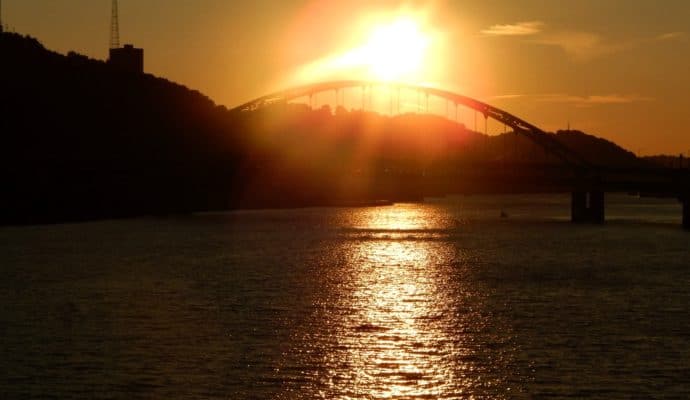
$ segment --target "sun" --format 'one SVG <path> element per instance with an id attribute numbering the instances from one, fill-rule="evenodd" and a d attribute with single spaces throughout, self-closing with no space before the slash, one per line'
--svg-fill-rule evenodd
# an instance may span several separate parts
<path id="1" fill-rule="evenodd" d="M 301 66 L 291 80 L 294 85 L 329 79 L 354 79 L 415 84 L 426 84 L 438 80 L 442 71 L 443 35 L 426 24 L 426 18 L 423 13 L 411 13 L 363 18 L 361 23 L 354 23 L 345 44 L 338 50 L 322 58 Z"/>
<path id="2" fill-rule="evenodd" d="M 422 30 L 415 20 L 407 18 L 401 18 L 390 23 L 377 26 L 373 29 L 368 41 L 361 49 L 362 63 L 368 66 L 369 74 L 375 79 L 385 81 L 395 81 L 417 79 L 422 69 L 430 39 Z"/>
<path id="3" fill-rule="evenodd" d="M 402 17 L 386 23 L 379 23 L 372 28 L 365 37 L 362 44 L 343 53 L 320 68 L 333 71 L 355 71 L 364 79 L 390 82 L 395 81 L 417 82 L 422 78 L 426 64 L 429 62 L 427 52 L 431 42 L 430 36 L 423 31 L 420 25 L 415 19 Z"/>

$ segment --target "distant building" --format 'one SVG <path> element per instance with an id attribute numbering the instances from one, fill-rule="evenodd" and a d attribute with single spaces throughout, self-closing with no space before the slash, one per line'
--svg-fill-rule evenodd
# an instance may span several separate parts
<path id="1" fill-rule="evenodd" d="M 110 48 L 110 55 L 108 63 L 120 70 L 135 73 L 144 73 L 144 50 L 140 48 L 135 48 L 132 44 L 127 44 L 121 48 Z"/>

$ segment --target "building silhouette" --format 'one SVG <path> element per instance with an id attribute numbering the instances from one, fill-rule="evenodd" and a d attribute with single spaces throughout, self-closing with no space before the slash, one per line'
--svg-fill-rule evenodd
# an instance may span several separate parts
<path id="1" fill-rule="evenodd" d="M 137 48 L 130 44 L 126 44 L 121 48 L 111 48 L 109 54 L 109 64 L 122 71 L 136 73 L 144 73 L 144 50 L 140 48 Z"/>

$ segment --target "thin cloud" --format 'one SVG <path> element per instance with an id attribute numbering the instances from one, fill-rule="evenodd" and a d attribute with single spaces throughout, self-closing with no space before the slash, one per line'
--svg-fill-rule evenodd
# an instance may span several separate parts
<path id="1" fill-rule="evenodd" d="M 552 94 L 548 95 L 542 95 L 536 96 L 538 102 L 565 103 L 574 104 L 578 106 L 610 105 L 621 104 L 629 104 L 633 103 L 654 101 L 654 98 L 637 95 L 625 95 L 615 94 L 603 95 L 581 96 L 558 94 Z"/>
<path id="2" fill-rule="evenodd" d="M 561 32 L 547 35 L 534 41 L 534 43 L 550 46 L 555 46 L 560 48 L 567 54 L 578 61 L 587 61 L 601 56 L 618 52 L 632 48 L 635 44 L 631 42 L 623 42 L 615 43 L 606 41 L 602 36 L 594 33 L 586 32 Z"/>
<path id="3" fill-rule="evenodd" d="M 630 50 L 660 42 L 668 42 L 685 40 L 688 36 L 687 32 L 679 31 L 662 33 L 656 36 L 624 40 L 611 40 L 597 33 L 582 31 L 568 31 L 548 30 L 542 29 L 547 25 L 541 21 L 530 21 L 501 25 L 494 25 L 480 32 L 486 36 L 511 36 L 526 37 L 525 41 L 535 44 L 559 48 L 571 58 L 580 62 L 586 62 L 604 56 Z"/>
<path id="4" fill-rule="evenodd" d="M 585 62 L 595 58 L 624 51 L 632 50 L 647 45 L 663 41 L 673 41 L 682 40 L 688 36 L 685 32 L 672 32 L 661 34 L 657 36 L 640 39 L 633 39 L 626 41 L 620 41 L 616 42 L 608 40 L 598 34 L 587 32 L 579 32 L 566 32 L 546 33 L 533 40 L 533 43 L 544 45 L 560 47 L 563 51 L 576 60 Z"/>
<path id="5" fill-rule="evenodd" d="M 604 40 L 602 36 L 594 33 L 575 31 L 544 31 L 545 22 L 540 21 L 529 21 L 512 24 L 494 25 L 481 31 L 481 34 L 488 36 L 509 36 L 530 37 L 529 41 L 536 44 L 559 47 L 570 56 L 579 61 L 587 61 L 602 55 L 616 52 L 631 47 L 631 44 L 617 43 L 610 43 Z"/>
<path id="6" fill-rule="evenodd" d="M 643 102 L 655 101 L 655 99 L 650 97 L 637 95 L 628 95 L 614 94 L 602 95 L 580 96 L 564 94 L 538 94 L 534 95 L 522 94 L 504 94 L 490 97 L 493 100 L 505 100 L 526 99 L 541 102 L 570 104 L 579 107 L 589 107 L 599 105 L 606 105 L 627 104 Z"/>
<path id="7" fill-rule="evenodd" d="M 481 31 L 482 34 L 489 36 L 523 36 L 534 35 L 540 33 L 544 24 L 542 21 L 529 21 L 527 22 L 521 22 L 513 24 L 495 25 Z"/>
<path id="8" fill-rule="evenodd" d="M 686 34 L 685 32 L 668 32 L 670 33 L 666 33 L 658 35 L 655 39 L 655 40 L 660 41 L 670 41 L 685 38 Z"/>
<path id="9" fill-rule="evenodd" d="M 522 94 L 502 94 L 504 95 L 500 95 L 492 96 L 491 99 L 494 100 L 508 100 L 526 97 L 526 95 Z"/>

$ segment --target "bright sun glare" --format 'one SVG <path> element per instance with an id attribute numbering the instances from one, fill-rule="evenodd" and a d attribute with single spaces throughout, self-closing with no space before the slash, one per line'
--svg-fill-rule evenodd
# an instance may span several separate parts
<path id="1" fill-rule="evenodd" d="M 368 42 L 358 51 L 362 64 L 368 65 L 370 74 L 378 80 L 391 81 L 417 78 L 424 61 L 426 51 L 429 44 L 429 39 L 421 30 L 416 21 L 409 19 L 399 19 L 389 24 L 376 27 L 373 31 Z"/>
<path id="2" fill-rule="evenodd" d="M 425 31 L 423 26 L 418 19 L 408 16 L 397 16 L 399 17 L 377 22 L 364 31 L 361 41 L 345 50 L 303 67 L 299 73 L 298 80 L 304 82 L 339 77 L 339 76 L 356 77 L 360 79 L 394 82 L 418 83 L 429 79 L 428 73 L 435 60 L 431 60 L 432 35 Z"/>

